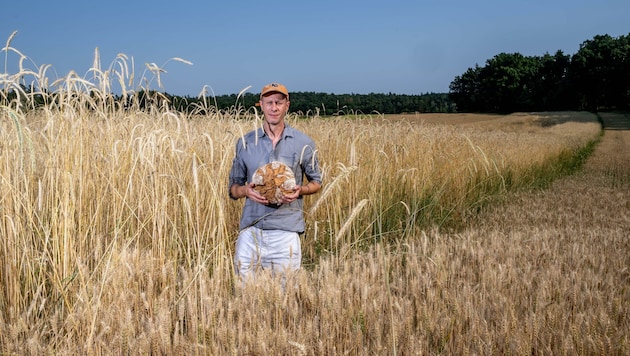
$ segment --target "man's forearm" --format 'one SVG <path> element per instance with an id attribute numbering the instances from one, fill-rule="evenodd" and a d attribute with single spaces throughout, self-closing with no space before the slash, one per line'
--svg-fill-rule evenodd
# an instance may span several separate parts
<path id="1" fill-rule="evenodd" d="M 246 195 L 246 187 L 248 187 L 244 185 L 234 184 L 230 187 L 230 193 L 231 197 L 235 199 L 239 199 L 245 197 Z"/>
<path id="2" fill-rule="evenodd" d="M 310 182 L 309 182 L 305 185 L 301 187 L 300 191 L 300 195 L 308 195 L 316 193 L 320 190 L 321 186 L 318 182 L 312 181 Z"/>

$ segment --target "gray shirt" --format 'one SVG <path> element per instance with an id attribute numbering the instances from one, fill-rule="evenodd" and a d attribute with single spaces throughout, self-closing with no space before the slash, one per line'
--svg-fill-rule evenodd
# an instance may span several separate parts
<path id="1" fill-rule="evenodd" d="M 285 123 L 282 136 L 273 150 L 271 140 L 261 128 L 249 132 L 242 137 L 238 138 L 236 144 L 236 152 L 230 173 L 228 190 L 233 184 L 244 185 L 252 181 L 253 175 L 257 168 L 273 161 L 283 162 L 293 170 L 298 185 L 303 185 L 304 179 L 322 184 L 322 174 L 320 169 L 314 141 L 307 135 Z M 290 204 L 274 205 L 263 205 L 246 198 L 240 222 L 240 230 L 253 226 L 263 229 L 275 229 L 303 233 L 305 228 L 303 212 L 303 200 L 301 196 Z"/>

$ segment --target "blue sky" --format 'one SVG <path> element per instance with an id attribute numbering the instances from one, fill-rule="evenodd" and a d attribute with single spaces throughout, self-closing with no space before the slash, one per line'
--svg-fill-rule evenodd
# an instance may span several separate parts
<path id="1" fill-rule="evenodd" d="M 629 34 L 630 0 L 477 1 L 461 0 L 421 1 L 324 0 L 314 1 L 150 1 L 12 1 L 3 5 L 0 14 L 0 43 L 2 48 L 13 31 L 18 30 L 10 45 L 29 57 L 28 68 L 49 64 L 48 77 L 52 80 L 65 76 L 72 70 L 86 78 L 98 47 L 103 68 L 109 67 L 120 52 L 134 61 L 136 79 L 144 74 L 145 63 L 154 63 L 166 70 L 162 77 L 163 90 L 172 94 L 197 96 L 205 85 L 218 95 L 236 93 L 251 85 L 249 92 L 257 93 L 264 84 L 274 81 L 282 82 L 292 91 L 310 91 L 330 93 L 377 93 L 420 94 L 430 92 L 446 92 L 454 77 L 502 52 L 534 56 L 561 50 L 566 54 L 576 54 L 580 44 L 600 34 L 608 34 L 615 37 Z M 6 64 L 9 73 L 16 70 L 18 58 L 16 54 L 1 52 L 0 63 L 3 73 Z M 168 60 L 175 57 L 191 61 L 192 65 Z M 151 89 L 161 89 L 152 81 Z"/>

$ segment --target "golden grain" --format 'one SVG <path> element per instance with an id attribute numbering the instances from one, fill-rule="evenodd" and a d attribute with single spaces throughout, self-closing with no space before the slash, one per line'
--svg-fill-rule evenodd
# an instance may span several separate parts
<path id="1" fill-rule="evenodd" d="M 193 115 L 172 112 L 164 96 L 149 98 L 152 104 L 143 111 L 134 101 L 116 107 L 105 89 L 91 97 L 85 91 L 109 87 L 109 79 L 128 86 L 136 77 L 122 54 L 104 72 L 95 50 L 93 83 L 73 73 L 53 82 L 59 96 L 39 111 L 29 111 L 28 95 L 17 89 L 18 101 L 6 103 L 0 113 L 0 266 L 0 352 L 121 354 L 125 353 L 202 354 L 251 353 L 351 354 L 498 354 L 521 353 L 564 354 L 630 353 L 628 334 L 628 242 L 630 195 L 628 130 L 606 131 L 603 142 L 581 172 L 551 184 L 548 189 L 531 191 L 532 171 L 552 167 L 549 163 L 596 140 L 602 132 L 595 116 L 588 113 L 540 113 L 503 115 L 416 115 L 401 117 L 367 116 L 354 119 L 289 116 L 289 121 L 315 138 L 324 174 L 324 189 L 320 194 L 306 197 L 308 229 L 303 238 L 304 256 L 311 261 L 284 295 L 274 282 L 266 279 L 246 290 L 236 289 L 231 257 L 242 203 L 230 201 L 227 195 L 228 172 L 235 145 L 243 133 L 262 124 L 257 112 L 221 112 L 206 105 Z M 14 78 L 35 77 L 36 83 L 47 83 L 48 66 L 19 72 Z M 147 68 L 159 85 L 164 69 L 151 63 Z M 602 119 L 624 122 L 618 115 L 604 114 Z M 139 89 L 122 87 L 123 94 Z"/>

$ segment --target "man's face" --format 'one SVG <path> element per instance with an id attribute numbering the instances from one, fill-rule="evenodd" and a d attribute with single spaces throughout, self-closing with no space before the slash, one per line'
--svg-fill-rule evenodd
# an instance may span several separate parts
<path id="1" fill-rule="evenodd" d="M 265 119 L 268 123 L 273 125 L 281 122 L 288 111 L 290 103 L 288 99 L 283 94 L 279 93 L 273 93 L 263 97 L 260 101 L 260 104 L 265 117 Z"/>

